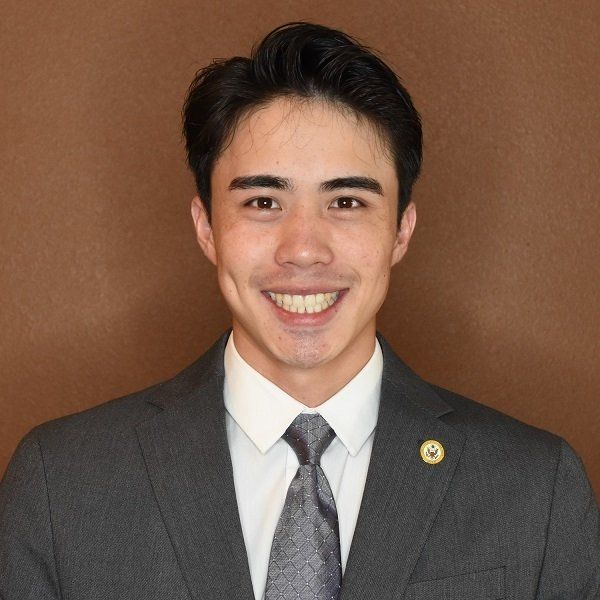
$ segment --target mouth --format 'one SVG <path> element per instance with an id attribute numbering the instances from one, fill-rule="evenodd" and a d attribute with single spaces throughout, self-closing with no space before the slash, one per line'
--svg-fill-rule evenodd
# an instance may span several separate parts
<path id="1" fill-rule="evenodd" d="M 285 311 L 292 313 L 309 314 L 325 311 L 336 303 L 340 296 L 340 291 L 328 292 L 320 292 L 315 294 L 301 295 L 266 291 L 265 293 L 270 300 Z"/>

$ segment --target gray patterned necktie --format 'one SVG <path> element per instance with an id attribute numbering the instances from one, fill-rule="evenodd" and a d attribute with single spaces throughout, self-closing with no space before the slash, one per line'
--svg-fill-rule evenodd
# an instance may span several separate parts
<path id="1" fill-rule="evenodd" d="M 283 510 L 276 529 L 272 545 L 266 585 L 265 600 L 338 600 L 341 588 L 341 566 L 337 512 L 330 486 L 320 465 L 321 456 L 336 435 L 321 415 L 303 413 L 298 416 L 282 436 L 296 453 L 300 464 L 297 472 L 289 487 Z"/>

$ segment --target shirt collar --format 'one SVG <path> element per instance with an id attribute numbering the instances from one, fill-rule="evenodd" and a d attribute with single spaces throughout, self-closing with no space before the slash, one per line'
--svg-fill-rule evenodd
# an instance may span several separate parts
<path id="1" fill-rule="evenodd" d="M 238 353 L 234 343 L 234 335 L 230 335 L 225 349 L 224 360 L 225 377 L 224 392 L 225 408 L 238 425 L 264 455 L 284 433 L 296 416 L 303 412 L 317 412 L 327 421 L 350 454 L 355 456 L 374 430 L 377 422 L 383 364 L 383 355 L 377 339 L 373 354 L 365 366 L 340 390 L 316 409 L 310 409 L 289 395 L 250 366 Z"/>

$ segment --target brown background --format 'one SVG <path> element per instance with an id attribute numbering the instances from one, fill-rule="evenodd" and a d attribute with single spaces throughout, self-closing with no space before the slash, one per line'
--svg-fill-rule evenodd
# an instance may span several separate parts
<path id="1" fill-rule="evenodd" d="M 341 28 L 380 50 L 403 78 L 423 116 L 425 132 L 425 169 L 415 194 L 420 218 L 410 252 L 395 272 L 390 296 L 381 314 L 380 327 L 406 361 L 424 377 L 565 437 L 581 455 L 600 495 L 600 369 L 600 243 L 599 2 L 521 1 L 381 1 L 377 10 L 363 2 L 231 2 L 136 0 L 88 3 L 64 1 L 4 3 L 0 11 L 0 240 L 0 403 L 0 474 L 21 436 L 37 423 L 89 407 L 171 376 L 207 348 L 229 322 L 212 270 L 196 246 L 188 210 L 194 186 L 184 164 L 179 111 L 193 72 L 213 58 L 247 53 L 252 43 L 281 22 L 306 18 Z"/>

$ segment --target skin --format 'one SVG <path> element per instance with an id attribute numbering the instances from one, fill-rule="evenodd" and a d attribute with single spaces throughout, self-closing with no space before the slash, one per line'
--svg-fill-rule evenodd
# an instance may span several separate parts
<path id="1" fill-rule="evenodd" d="M 359 119 L 347 109 L 322 101 L 281 98 L 249 113 L 238 125 L 230 142 L 217 161 L 212 174 L 212 212 L 210 221 L 199 196 L 192 200 L 192 213 L 198 242 L 207 258 L 217 267 L 219 286 L 232 315 L 234 340 L 239 353 L 253 368 L 309 408 L 320 405 L 350 381 L 370 359 L 375 345 L 376 315 L 388 291 L 391 268 L 403 258 L 415 226 L 417 209 L 410 203 L 397 227 L 398 179 L 386 144 L 366 119 Z M 340 291 L 338 302 L 319 314 L 292 314 L 281 309 L 267 296 L 266 291 L 295 294 Z M 367 178 L 379 185 L 381 194 L 359 180 L 346 178 Z M 257 175 L 266 176 L 259 180 L 239 180 Z"/>

